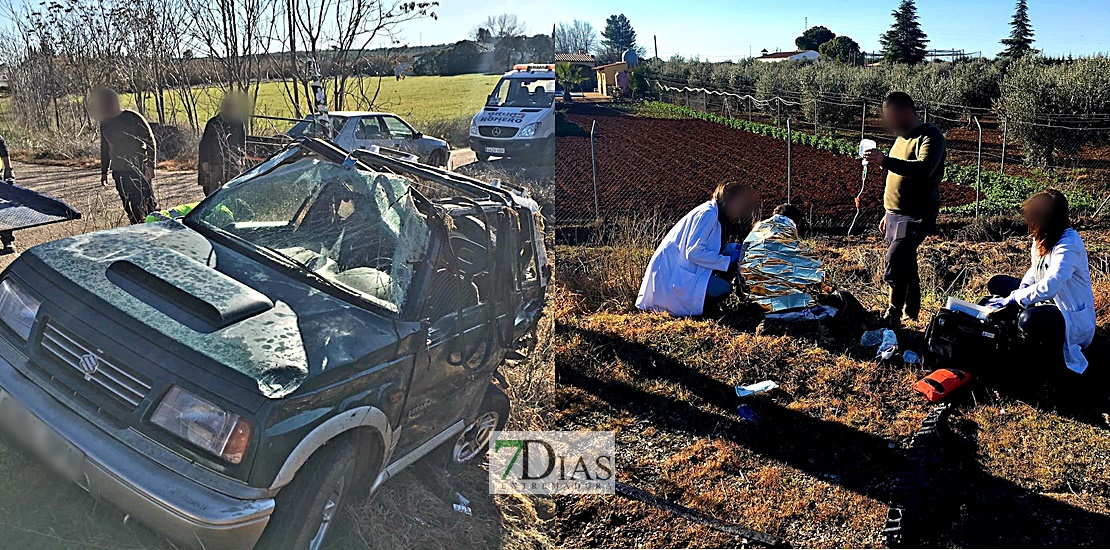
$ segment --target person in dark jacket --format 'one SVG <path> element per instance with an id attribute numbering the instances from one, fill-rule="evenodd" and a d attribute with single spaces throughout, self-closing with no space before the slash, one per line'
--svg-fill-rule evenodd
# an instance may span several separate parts
<path id="1" fill-rule="evenodd" d="M 864 159 L 872 166 L 880 166 L 887 170 L 884 204 L 886 212 L 879 228 L 884 233 L 888 248 L 885 258 L 884 279 L 890 286 L 890 301 L 884 319 L 891 328 L 900 327 L 903 314 L 915 321 L 920 313 L 921 295 L 917 256 L 919 247 L 929 235 L 933 233 L 940 205 L 939 185 L 943 177 L 946 154 L 946 143 L 942 132 L 935 126 L 919 121 L 912 98 L 904 92 L 891 92 L 883 102 L 883 124 L 898 137 L 886 156 L 876 148 L 865 152 Z"/>
<path id="2" fill-rule="evenodd" d="M 14 178 L 13 169 L 9 151 L 6 142 L 2 136 L 0 136 L 0 163 L 3 167 L 3 171 L 0 174 L 0 180 L 11 182 Z"/>
<path id="3" fill-rule="evenodd" d="M 222 100 L 219 112 L 208 121 L 199 144 L 198 161 L 198 180 L 206 196 L 211 194 L 225 183 L 236 176 L 242 171 L 245 148 L 246 130 L 241 103 L 231 96 L 227 96 Z"/>
<path id="4" fill-rule="evenodd" d="M 148 123 L 142 115 L 134 111 L 121 109 L 119 94 L 113 90 L 105 88 L 96 91 L 92 99 L 100 121 L 101 147 L 101 185 L 107 187 L 110 170 L 125 211 L 132 224 L 141 223 L 147 215 L 159 209 L 152 186 L 157 155 L 155 139 Z"/>

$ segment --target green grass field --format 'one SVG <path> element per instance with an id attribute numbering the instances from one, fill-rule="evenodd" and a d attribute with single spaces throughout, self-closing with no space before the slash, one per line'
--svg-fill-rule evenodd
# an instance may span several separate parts
<path id="1" fill-rule="evenodd" d="M 398 81 L 391 77 L 379 79 L 375 77 L 352 78 L 347 84 L 348 96 L 342 110 L 366 110 L 371 108 L 398 114 L 419 128 L 432 123 L 472 116 L 478 111 L 500 77 L 496 75 L 469 74 L 456 76 L 417 76 Z M 281 82 L 266 82 L 260 86 L 254 114 L 279 117 L 293 117 L 295 112 L 286 90 L 286 85 Z M 214 87 L 196 88 L 200 120 L 205 120 L 214 113 L 223 94 L 221 88 Z M 178 92 L 166 92 L 168 123 L 186 126 L 187 117 Z M 127 96 L 124 107 L 134 107 L 135 96 Z M 301 93 L 302 112 L 308 109 L 308 101 Z M 283 130 L 289 126 L 278 122 L 271 127 Z M 257 128 L 266 128 L 265 121 L 259 120 Z M 335 105 L 331 105 L 332 110 L 338 110 Z M 332 95 L 329 87 L 329 102 Z M 148 97 L 148 112 L 151 103 Z M 148 118 L 153 118 L 152 113 L 148 113 Z"/>

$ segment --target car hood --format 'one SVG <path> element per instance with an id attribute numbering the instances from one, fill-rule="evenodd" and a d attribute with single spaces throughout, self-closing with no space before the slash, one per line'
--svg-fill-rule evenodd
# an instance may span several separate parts
<path id="1" fill-rule="evenodd" d="M 327 294 L 293 277 L 209 239 L 177 221 L 132 226 L 61 239 L 29 249 L 23 258 L 35 268 L 45 267 L 116 309 L 141 335 L 156 343 L 162 338 L 162 347 L 172 349 L 181 345 L 206 357 L 218 369 L 224 366 L 244 375 L 267 397 L 282 398 L 299 388 L 308 378 L 362 360 L 385 361 L 398 354 L 401 340 L 416 330 L 413 323 L 401 323 Z"/>
<path id="2" fill-rule="evenodd" d="M 553 107 L 512 107 L 502 106 L 500 107 L 486 107 L 474 117 L 474 122 L 480 126 L 492 125 L 497 126 L 509 126 L 519 128 L 537 122 L 543 122 L 546 117 L 552 116 Z"/>

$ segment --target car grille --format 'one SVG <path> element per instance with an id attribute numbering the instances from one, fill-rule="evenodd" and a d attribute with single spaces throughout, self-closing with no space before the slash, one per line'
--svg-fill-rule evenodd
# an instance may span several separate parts
<path id="1" fill-rule="evenodd" d="M 506 138 L 510 138 L 515 136 L 517 132 L 517 128 L 504 126 L 479 126 L 478 129 L 480 135 L 485 137 Z"/>
<path id="2" fill-rule="evenodd" d="M 43 349 L 53 356 L 62 365 L 73 369 L 72 373 L 116 399 L 133 410 L 143 401 L 152 387 L 150 383 L 143 380 L 139 375 L 97 352 L 75 335 L 51 321 L 44 328 L 42 343 Z"/>

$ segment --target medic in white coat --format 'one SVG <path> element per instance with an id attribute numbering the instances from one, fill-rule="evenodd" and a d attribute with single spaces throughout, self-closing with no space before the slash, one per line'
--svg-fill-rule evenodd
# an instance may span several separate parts
<path id="1" fill-rule="evenodd" d="M 991 301 L 991 305 L 1003 307 L 1015 303 L 1024 309 L 1018 323 L 1021 327 L 1036 309 L 1054 316 L 1056 308 L 1065 325 L 1063 351 L 1064 360 L 1068 368 L 1077 373 L 1083 373 L 1089 364 L 1082 352 L 1092 341 L 1096 327 L 1096 313 L 1087 253 L 1080 235 L 1069 225 L 1067 200 L 1062 193 L 1054 189 L 1048 189 L 1031 196 L 1023 206 L 1026 220 L 1034 237 L 1031 252 L 1031 266 L 1015 289 L 1006 296 Z M 1051 242 L 1046 254 L 1042 249 Z"/>
<path id="2" fill-rule="evenodd" d="M 731 180 L 718 186 L 711 199 L 695 208 L 686 215 L 669 231 L 655 251 L 648 265 L 636 302 L 638 309 L 649 311 L 664 311 L 676 316 L 702 315 L 707 298 L 724 298 L 731 290 L 731 282 L 714 275 L 714 271 L 727 271 L 730 265 L 739 261 L 742 249 L 740 243 L 732 243 L 722 248 L 723 229 L 721 219 L 736 221 L 750 215 L 753 202 L 750 186 Z"/>

